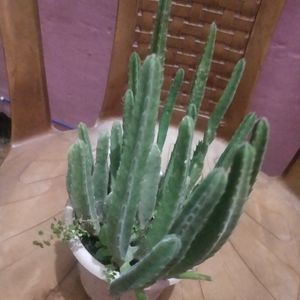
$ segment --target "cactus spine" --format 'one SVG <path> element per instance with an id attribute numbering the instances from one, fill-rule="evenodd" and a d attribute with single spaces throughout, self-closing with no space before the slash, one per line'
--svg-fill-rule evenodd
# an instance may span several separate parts
<path id="1" fill-rule="evenodd" d="M 204 261 L 220 249 L 234 229 L 260 169 L 267 142 L 268 132 L 268 124 L 266 120 L 257 118 L 254 114 L 248 114 L 234 134 L 225 150 L 217 162 L 214 169 L 205 177 L 201 176 L 204 160 L 209 147 L 216 135 L 219 125 L 231 103 L 243 73 L 245 63 L 242 59 L 236 64 L 233 73 L 223 94 L 210 117 L 202 140 L 199 141 L 193 153 L 191 148 L 194 130 L 203 97 L 212 59 L 217 30 L 216 25 L 211 25 L 207 43 L 197 70 L 186 115 L 180 123 L 177 139 L 165 172 L 161 175 L 161 155 L 175 102 L 182 83 L 184 74 L 183 70 L 178 70 L 172 83 L 165 107 L 159 121 L 157 137 L 155 133 L 163 76 L 167 26 L 171 7 L 171 0 L 160 0 L 151 48 L 153 53 L 142 62 L 136 52 L 131 56 L 129 64 L 129 83 L 124 98 L 123 123 L 114 123 L 110 135 L 100 135 L 97 145 L 95 162 L 93 157 L 91 144 L 84 123 L 78 126 L 78 141 L 71 147 L 68 157 L 67 189 L 76 217 L 92 223 L 93 233 L 100 251 L 109 253 L 110 264 L 120 275 L 110 283 L 111 294 L 117 297 L 131 289 L 135 289 L 137 299 L 146 299 L 143 289 L 161 278 L 177 277 L 210 280 L 208 276 L 189 271 L 194 266 Z"/>

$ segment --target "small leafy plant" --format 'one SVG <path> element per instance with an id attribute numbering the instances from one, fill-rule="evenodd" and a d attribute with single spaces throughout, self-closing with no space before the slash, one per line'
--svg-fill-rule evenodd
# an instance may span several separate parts
<path id="1" fill-rule="evenodd" d="M 123 122 L 114 122 L 110 134 L 104 133 L 99 136 L 94 159 L 86 125 L 80 124 L 78 128 L 78 140 L 71 147 L 68 156 L 67 186 L 69 197 L 75 213 L 75 228 L 64 229 L 61 223 L 58 227 L 61 232 L 69 232 L 65 236 L 69 239 L 73 238 L 72 232 L 84 234 L 80 238 L 93 255 L 108 267 L 110 291 L 113 296 L 118 296 L 129 290 L 135 290 L 138 299 L 145 299 L 143 289 L 160 279 L 171 277 L 210 280 L 209 276 L 190 271 L 196 266 L 215 254 L 227 240 L 237 223 L 260 168 L 267 141 L 268 125 L 265 119 L 259 119 L 252 112 L 246 116 L 233 136 L 211 172 L 205 178 L 202 174 L 203 165 L 209 146 L 215 138 L 220 122 L 232 102 L 244 69 L 245 63 L 243 59 L 237 63 L 226 88 L 209 119 L 204 135 L 192 152 L 192 141 L 199 110 L 203 99 L 207 80 L 212 60 L 217 30 L 215 23 L 211 25 L 205 49 L 197 70 L 186 113 L 179 126 L 177 139 L 166 169 L 161 176 L 161 153 L 165 142 L 173 108 L 184 77 L 184 69 L 178 70 L 173 81 L 161 116 L 158 121 L 158 114 L 163 76 L 168 19 L 171 5 L 171 0 L 160 0 L 151 47 L 151 53 L 142 63 L 137 53 L 133 53 L 130 59 L 128 88 L 124 97 Z"/>

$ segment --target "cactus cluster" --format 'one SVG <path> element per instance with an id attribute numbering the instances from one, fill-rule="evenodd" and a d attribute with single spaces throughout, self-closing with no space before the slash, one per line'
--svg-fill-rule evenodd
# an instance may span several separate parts
<path id="1" fill-rule="evenodd" d="M 158 121 L 158 114 L 163 76 L 167 25 L 171 4 L 171 0 L 161 0 L 151 47 L 152 52 L 142 63 L 137 53 L 132 54 L 129 64 L 129 75 L 128 88 L 124 97 L 123 122 L 113 124 L 110 134 L 102 134 L 99 138 L 94 159 L 86 125 L 80 124 L 78 128 L 78 139 L 69 151 L 68 161 L 67 190 L 77 218 L 89 221 L 89 230 L 97 240 L 97 250 L 95 255 L 99 260 L 104 261 L 121 274 L 110 283 L 111 295 L 118 296 L 129 290 L 136 290 L 138 295 L 142 295 L 142 290 L 161 278 L 180 277 L 191 277 L 202 278 L 192 273 L 184 273 L 211 256 L 222 247 L 236 225 L 260 168 L 267 141 L 268 125 L 265 119 L 259 119 L 252 112 L 246 116 L 236 131 L 214 167 L 206 177 L 202 177 L 202 169 L 209 146 L 215 138 L 218 127 L 232 101 L 243 72 L 245 64 L 243 59 L 237 63 L 226 88 L 209 119 L 204 135 L 193 151 L 192 144 L 194 130 L 203 97 L 212 59 L 217 29 L 215 24 L 211 25 L 205 49 L 197 70 L 186 114 L 179 126 L 177 139 L 165 172 L 161 175 L 161 152 L 164 146 L 173 108 L 184 77 L 184 71 L 179 68 L 173 81 L 161 116 Z"/>

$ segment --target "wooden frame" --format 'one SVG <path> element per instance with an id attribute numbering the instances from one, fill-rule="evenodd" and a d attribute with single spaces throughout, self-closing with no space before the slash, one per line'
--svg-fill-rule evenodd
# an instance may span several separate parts
<path id="1" fill-rule="evenodd" d="M 110 67 L 104 100 L 100 114 L 100 119 L 103 118 L 120 115 L 122 111 L 122 99 L 127 83 L 128 63 L 132 49 L 134 38 L 136 22 L 137 6 L 138 0 L 127 0 L 125 1 L 119 0 L 114 40 L 113 48 Z"/>
<path id="2" fill-rule="evenodd" d="M 270 1 L 266 0 L 262 0 L 259 9 L 246 49 L 245 56 L 247 63 L 244 75 L 236 94 L 234 102 L 227 114 L 224 122 L 226 125 L 221 127 L 219 132 L 221 136 L 228 138 L 236 128 L 246 113 L 249 107 L 251 99 L 251 95 L 268 48 L 274 28 L 279 17 L 285 1 L 281 0 Z M 136 12 L 139 4 L 139 0 L 129 0 L 124 5 L 124 1 L 119 1 L 119 4 L 114 45 L 104 104 L 101 113 L 101 117 L 115 115 L 120 115 L 122 110 L 122 98 L 126 88 L 128 60 L 132 51 L 132 46 L 135 36 L 135 29 L 137 21 L 137 16 Z M 173 121 L 176 125 L 185 113 L 176 109 L 173 115 Z M 207 117 L 200 114 L 198 128 L 202 129 L 205 125 Z"/>
<path id="3" fill-rule="evenodd" d="M 39 21 L 37 0 L 0 0 L 0 22 L 7 72 L 10 96 L 12 100 L 11 108 L 12 122 L 12 143 L 16 144 L 28 138 L 45 132 L 51 129 L 51 125 L 45 72 L 44 68 Z"/>
<path id="4" fill-rule="evenodd" d="M 246 50 L 245 58 L 247 63 L 243 77 L 235 96 L 235 101 L 227 113 L 226 118 L 228 126 L 223 132 L 227 136 L 231 135 L 238 126 L 250 106 L 252 93 L 254 88 L 264 61 L 265 56 L 267 53 L 272 36 L 274 30 L 286 0 L 273 0 L 275 1 L 262 0 L 256 19 L 255 24 L 252 30 Z"/>

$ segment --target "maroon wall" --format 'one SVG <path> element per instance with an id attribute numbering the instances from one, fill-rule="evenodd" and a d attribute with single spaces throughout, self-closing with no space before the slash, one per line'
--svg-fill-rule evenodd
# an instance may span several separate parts
<path id="1" fill-rule="evenodd" d="M 264 166 L 264 171 L 271 175 L 278 175 L 282 173 L 297 151 L 300 147 L 300 0 L 287 0 L 282 14 L 272 38 L 272 42 L 258 80 L 252 99 L 251 110 L 255 111 L 260 115 L 267 117 L 271 125 L 271 136 Z"/>
<path id="2" fill-rule="evenodd" d="M 99 113 L 100 105 L 103 98 L 105 89 L 110 60 L 110 55 L 112 47 L 117 1 L 115 0 L 61 0 L 57 1 L 51 0 L 39 0 L 40 17 L 43 43 L 49 95 L 52 117 L 69 125 L 76 125 L 80 120 L 93 125 Z"/>

